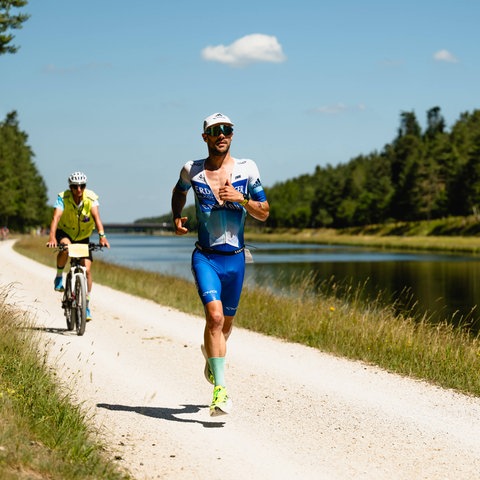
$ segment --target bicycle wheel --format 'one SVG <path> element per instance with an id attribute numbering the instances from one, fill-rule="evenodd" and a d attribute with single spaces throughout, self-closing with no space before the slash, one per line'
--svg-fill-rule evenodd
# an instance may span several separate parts
<path id="1" fill-rule="evenodd" d="M 86 325 L 86 281 L 84 275 L 75 275 L 75 285 L 74 289 L 75 295 L 74 304 L 75 308 L 72 310 L 75 312 L 74 317 L 77 334 L 80 336 L 84 334 Z"/>
<path id="2" fill-rule="evenodd" d="M 73 330 L 75 325 L 74 314 L 74 310 L 72 306 L 72 288 L 71 275 L 67 273 L 67 276 L 64 294 L 62 300 L 62 308 L 64 309 L 64 313 L 66 318 L 67 328 L 70 332 Z"/>

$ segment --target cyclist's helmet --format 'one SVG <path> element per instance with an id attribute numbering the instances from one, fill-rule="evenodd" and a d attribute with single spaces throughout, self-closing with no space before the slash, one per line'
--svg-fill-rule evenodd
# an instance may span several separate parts
<path id="1" fill-rule="evenodd" d="M 82 172 L 77 171 L 77 172 L 72 173 L 68 178 L 68 182 L 69 186 L 73 185 L 77 185 L 86 184 L 87 182 L 87 176 Z"/>

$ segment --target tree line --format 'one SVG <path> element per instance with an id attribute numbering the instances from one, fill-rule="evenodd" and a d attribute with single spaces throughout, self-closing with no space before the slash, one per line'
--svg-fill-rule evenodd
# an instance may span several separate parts
<path id="1" fill-rule="evenodd" d="M 48 197 L 46 185 L 34 162 L 34 154 L 28 143 L 28 135 L 20 129 L 17 114 L 14 110 L 7 114 L 5 120 L 0 123 L 0 228 L 7 226 L 10 230 L 25 231 L 30 228 L 46 225 L 50 219 L 51 209 L 47 207 Z"/>
<path id="2" fill-rule="evenodd" d="M 266 226 L 272 228 L 341 228 L 377 224 L 392 221 L 419 221 L 454 216 L 465 216 L 480 213 L 480 110 L 463 113 L 448 132 L 439 107 L 434 107 L 427 112 L 426 128 L 422 130 L 414 112 L 401 112 L 397 136 L 379 152 L 358 156 L 346 163 L 337 165 L 317 166 L 313 174 L 306 174 L 276 184 L 266 189 L 271 208 Z M 0 227 L 6 226 L 14 230 L 24 231 L 32 227 L 47 225 L 51 218 L 46 185 L 34 162 L 34 154 L 28 143 L 28 135 L 20 129 L 17 114 L 14 110 L 0 124 Z M 195 229 L 194 208 L 189 206 L 190 228 Z M 169 213 L 149 220 L 170 221 Z M 257 223 L 249 218 L 249 224 Z"/>
<path id="3" fill-rule="evenodd" d="M 388 221 L 418 221 L 454 216 L 465 216 L 477 213 L 480 208 L 480 110 L 463 113 L 448 132 L 439 107 L 434 107 L 427 111 L 426 126 L 423 131 L 414 112 L 401 112 L 397 137 L 381 151 L 358 156 L 346 163 L 337 165 L 317 166 L 313 174 L 300 176 L 274 185 L 266 190 L 271 207 L 267 226 L 274 228 L 282 227 L 291 228 L 339 228 L 384 223 Z"/>
<path id="4" fill-rule="evenodd" d="M 31 227 L 42 226 L 46 224 L 50 211 L 46 208 L 48 199 L 46 186 L 33 161 L 34 154 L 27 142 L 28 138 L 27 134 L 20 129 L 16 111 L 12 111 L 6 115 L 5 121 L 0 122 L 0 228 L 7 227 L 15 230 L 24 231 Z M 0 0 L 0 55 L 14 54 L 18 51 L 19 47 L 13 44 L 13 31 L 21 29 L 23 24 L 29 18 L 29 14 L 19 13 L 18 9 L 27 5 L 29 0 Z"/>

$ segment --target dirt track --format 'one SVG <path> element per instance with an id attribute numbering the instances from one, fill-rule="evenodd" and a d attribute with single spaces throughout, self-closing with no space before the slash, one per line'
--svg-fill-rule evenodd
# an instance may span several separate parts
<path id="1" fill-rule="evenodd" d="M 10 299 L 20 307 L 32 312 L 48 350 L 51 364 L 75 399 L 83 404 L 100 430 L 112 456 L 137 479 L 206 479 L 210 480 L 281 479 L 381 479 L 433 479 L 478 480 L 480 476 L 480 399 L 468 397 L 384 372 L 379 369 L 333 357 L 309 348 L 287 343 L 235 328 L 230 339 L 227 360 L 227 380 L 235 411 L 229 416 L 211 418 L 207 412 L 212 389 L 203 376 L 204 363 L 200 347 L 204 320 L 95 284 L 91 303 L 93 319 L 82 338 L 66 330 L 59 295 L 53 291 L 54 255 L 51 269 L 27 259 L 11 250 L 12 241 L 0 242 L 0 286 L 12 283 Z"/>

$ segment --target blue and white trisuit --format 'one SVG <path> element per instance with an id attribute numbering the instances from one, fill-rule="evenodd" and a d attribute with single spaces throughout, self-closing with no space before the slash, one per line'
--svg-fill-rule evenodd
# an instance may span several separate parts
<path id="1" fill-rule="evenodd" d="M 204 305 L 215 300 L 222 300 L 223 312 L 225 316 L 234 316 L 237 310 L 245 273 L 244 228 L 247 212 L 239 203 L 231 202 L 219 203 L 208 183 L 205 172 L 205 159 L 187 162 L 182 169 L 175 188 L 184 192 L 193 187 L 198 224 L 198 241 L 192 255 L 192 272 L 194 276 L 198 293 Z M 234 159 L 234 165 L 231 178 L 232 186 L 253 201 L 265 202 L 266 197 L 260 178 L 257 166 L 252 159 Z"/>

